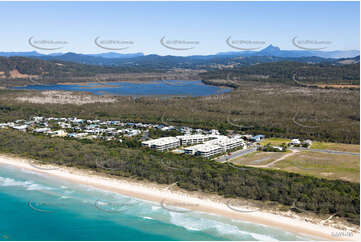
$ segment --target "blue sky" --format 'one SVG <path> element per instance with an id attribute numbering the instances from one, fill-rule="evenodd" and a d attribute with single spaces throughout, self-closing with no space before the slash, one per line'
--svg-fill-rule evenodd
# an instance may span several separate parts
<path id="1" fill-rule="evenodd" d="M 292 39 L 298 35 L 298 39 L 306 40 L 329 41 L 325 50 L 343 50 L 360 49 L 360 7 L 359 2 L 0 2 L 0 25 L 2 31 L 0 41 L 0 51 L 29 51 L 36 50 L 42 53 L 49 53 L 58 51 L 42 51 L 34 48 L 28 44 L 29 37 L 34 36 L 35 40 L 67 41 L 58 52 L 96 53 L 109 52 L 94 45 L 94 39 L 98 36 L 103 40 L 133 41 L 129 48 L 116 52 L 123 53 L 145 52 L 145 54 L 176 55 L 187 55 L 210 54 L 227 51 L 237 51 L 226 44 L 226 39 L 230 36 L 235 40 L 262 41 L 265 45 L 272 44 L 283 49 L 298 49 L 292 43 Z M 159 43 L 162 36 L 167 40 L 182 40 L 199 42 L 182 46 L 194 48 L 189 50 L 175 50 L 164 47 Z"/>

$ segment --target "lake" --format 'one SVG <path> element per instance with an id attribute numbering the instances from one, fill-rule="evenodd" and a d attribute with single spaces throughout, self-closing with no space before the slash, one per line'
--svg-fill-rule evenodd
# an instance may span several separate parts
<path id="1" fill-rule="evenodd" d="M 23 87 L 16 87 L 13 89 L 24 90 L 51 90 L 74 91 L 84 91 L 99 95 L 103 95 L 107 94 L 123 96 L 156 96 L 160 95 L 173 96 L 205 96 L 229 92 L 232 89 L 207 85 L 199 81 L 190 81 L 168 80 L 163 80 L 161 81 L 137 82 L 101 82 L 78 84 L 80 83 L 72 84 L 38 85 L 30 85 Z"/>

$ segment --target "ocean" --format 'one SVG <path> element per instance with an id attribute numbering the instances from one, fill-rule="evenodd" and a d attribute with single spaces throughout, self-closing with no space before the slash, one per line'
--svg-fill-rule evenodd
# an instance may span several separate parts
<path id="1" fill-rule="evenodd" d="M 125 96 L 142 96 L 159 95 L 182 96 L 205 96 L 225 93 L 231 90 L 228 88 L 222 88 L 205 84 L 200 81 L 190 81 L 170 80 L 165 81 L 155 81 L 139 83 L 129 82 L 116 82 L 96 83 L 92 83 L 76 85 L 30 85 L 23 87 L 16 87 L 12 89 L 25 90 L 51 90 L 74 91 L 83 91 L 98 95 L 102 95 L 107 94 Z"/>
<path id="2" fill-rule="evenodd" d="M 200 241 L 205 240 L 264 240 L 268 241 L 299 240 L 312 240 L 309 238 L 283 231 L 278 229 L 203 213 L 184 210 L 168 209 L 158 203 L 154 203 L 133 198 L 62 180 L 43 174 L 7 165 L 0 165 L 0 241 L 25 240 L 53 240 L 57 241 L 78 240 L 82 241 L 87 240 L 124 240 L 128 241 L 141 240 L 153 241 L 194 240 Z"/>

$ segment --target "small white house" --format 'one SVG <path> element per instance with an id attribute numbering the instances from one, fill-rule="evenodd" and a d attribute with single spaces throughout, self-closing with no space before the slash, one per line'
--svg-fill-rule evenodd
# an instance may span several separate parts
<path id="1" fill-rule="evenodd" d="M 292 145 L 300 145 L 301 143 L 299 139 L 292 139 L 290 143 Z"/>
<path id="2" fill-rule="evenodd" d="M 26 130 L 28 126 L 26 125 L 21 125 L 17 126 L 13 126 L 12 128 L 20 131 L 26 131 Z"/>
<path id="3" fill-rule="evenodd" d="M 39 122 L 43 121 L 44 118 L 39 116 L 40 117 L 33 117 L 33 119 L 35 122 Z"/>
<path id="4" fill-rule="evenodd" d="M 34 129 L 33 132 L 38 133 L 46 133 L 52 130 L 49 129 L 51 128 L 37 128 L 39 129 Z"/>
<path id="5" fill-rule="evenodd" d="M 53 136 L 63 137 L 67 136 L 67 133 L 63 130 L 56 130 L 58 131 L 54 131 L 52 135 Z"/>

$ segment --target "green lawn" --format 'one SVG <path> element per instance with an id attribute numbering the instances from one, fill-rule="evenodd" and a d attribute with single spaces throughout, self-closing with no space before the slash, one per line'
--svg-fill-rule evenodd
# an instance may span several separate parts
<path id="1" fill-rule="evenodd" d="M 273 168 L 278 168 L 282 170 L 308 175 L 312 175 L 318 177 L 330 179 L 338 179 L 350 181 L 355 182 L 360 182 L 360 157 L 358 156 L 348 155 L 332 154 L 308 151 L 302 151 L 276 163 Z"/>
<path id="2" fill-rule="evenodd" d="M 265 165 L 285 155 L 287 153 L 285 152 L 266 152 L 258 151 L 240 157 L 232 160 L 232 164 L 233 163 L 237 165 Z"/>
<path id="3" fill-rule="evenodd" d="M 271 145 L 279 146 L 283 143 L 284 143 L 288 144 L 291 140 L 290 139 L 282 138 L 267 138 L 263 140 L 259 143 L 262 145 L 268 145 L 266 144 L 271 143 Z"/>
<path id="4" fill-rule="evenodd" d="M 311 149 L 323 149 L 340 151 L 351 152 L 360 153 L 360 145 L 352 144 L 334 143 L 330 143 L 314 141 L 311 147 Z"/>

